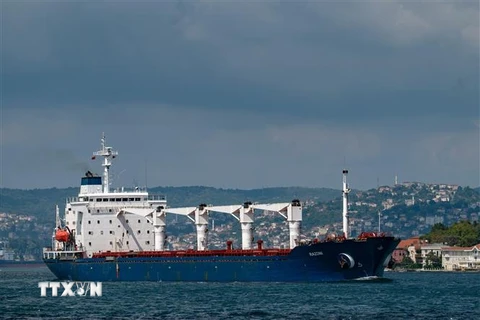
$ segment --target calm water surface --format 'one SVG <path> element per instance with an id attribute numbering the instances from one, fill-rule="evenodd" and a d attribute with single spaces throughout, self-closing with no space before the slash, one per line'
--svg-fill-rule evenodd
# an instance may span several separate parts
<path id="1" fill-rule="evenodd" d="M 480 273 L 456 273 L 438 272 L 398 273 L 394 272 L 386 273 L 387 281 L 356 281 L 337 283 L 307 284 L 261 283 L 154 283 L 148 282 L 126 283 L 103 283 L 103 295 L 99 297 L 40 297 L 39 281 L 56 281 L 46 267 L 34 268 L 0 268 L 0 319 L 7 319 L 390 319 L 480 319 Z"/>

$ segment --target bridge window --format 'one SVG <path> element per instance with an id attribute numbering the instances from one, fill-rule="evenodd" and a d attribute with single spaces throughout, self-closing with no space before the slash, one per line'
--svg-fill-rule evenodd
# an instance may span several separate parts
<path id="1" fill-rule="evenodd" d="M 115 198 L 110 198 L 110 201 L 113 202 L 115 201 Z"/>
<path id="2" fill-rule="evenodd" d="M 121 198 L 116 198 L 115 200 L 116 202 L 120 202 L 121 200 Z"/>
<path id="3" fill-rule="evenodd" d="M 102 199 L 101 198 L 97 198 L 96 201 L 97 202 L 102 202 Z"/>
<path id="4" fill-rule="evenodd" d="M 139 198 L 135 198 L 135 201 L 141 201 L 141 199 Z"/>
<path id="5" fill-rule="evenodd" d="M 134 201 L 134 198 L 129 198 L 129 201 Z"/>
<path id="6" fill-rule="evenodd" d="M 126 202 L 127 200 L 128 202 L 128 198 L 122 198 L 122 201 Z"/>
<path id="7" fill-rule="evenodd" d="M 103 202 L 108 202 L 108 200 L 109 199 L 105 198 L 104 197 Z"/>

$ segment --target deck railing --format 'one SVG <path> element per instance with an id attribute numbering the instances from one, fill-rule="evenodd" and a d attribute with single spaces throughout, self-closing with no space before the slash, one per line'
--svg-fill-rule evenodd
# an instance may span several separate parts
<path id="1" fill-rule="evenodd" d="M 167 199 L 165 195 L 156 195 L 152 194 L 148 195 L 144 194 L 141 195 L 133 193 L 127 192 L 121 193 L 112 193 L 108 195 L 103 195 L 99 194 L 93 197 L 83 196 L 77 197 L 69 197 L 65 200 L 67 204 L 72 203 L 84 202 L 95 203 L 106 203 L 104 202 L 115 203 L 125 205 L 125 203 L 131 203 L 145 201 L 166 201 Z M 99 197 L 103 201 L 96 201 Z M 110 199 L 115 199 L 115 201 L 110 201 Z M 104 199 L 108 199 L 105 202 Z M 90 201 L 93 199 L 92 198 L 96 200 Z"/>

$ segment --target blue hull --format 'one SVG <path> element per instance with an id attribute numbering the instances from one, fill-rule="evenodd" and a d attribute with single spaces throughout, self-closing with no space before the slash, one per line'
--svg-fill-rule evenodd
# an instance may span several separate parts
<path id="1" fill-rule="evenodd" d="M 346 280 L 373 276 L 382 277 L 386 263 L 400 240 L 392 237 L 367 238 L 365 241 L 349 240 L 341 242 L 325 242 L 296 247 L 287 255 L 260 256 L 252 255 L 234 255 L 179 257 L 138 257 L 90 258 L 70 260 L 44 259 L 46 265 L 59 280 L 84 281 L 164 281 L 221 282 L 314 282 Z"/>

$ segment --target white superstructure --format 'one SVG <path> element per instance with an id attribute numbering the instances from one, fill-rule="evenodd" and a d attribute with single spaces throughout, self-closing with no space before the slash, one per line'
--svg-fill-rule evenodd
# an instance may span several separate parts
<path id="1" fill-rule="evenodd" d="M 92 160 L 102 156 L 104 169 L 103 178 L 88 171 L 82 179 L 78 197 L 66 199 L 64 223 L 60 220 L 57 207 L 57 223 L 52 242 L 52 251 L 45 250 L 46 255 L 61 251 L 79 253 L 83 256 L 91 257 L 93 253 L 110 251 L 115 252 L 144 251 L 164 251 L 166 239 L 166 214 L 178 214 L 188 217 L 196 226 L 198 251 L 208 250 L 208 218 L 209 212 L 219 212 L 232 215 L 239 221 L 242 232 L 242 249 L 252 249 L 254 214 L 256 210 L 275 212 L 281 215 L 288 221 L 290 236 L 289 247 L 293 248 L 299 244 L 302 216 L 302 207 L 299 200 L 294 200 L 290 203 L 257 204 L 249 202 L 239 205 L 215 206 L 202 204 L 197 207 L 167 208 L 166 196 L 154 195 L 149 195 L 146 189 L 137 188 L 129 191 L 121 190 L 110 190 L 109 181 L 109 170 L 118 153 L 106 145 L 106 140 L 104 135 L 101 140 L 101 150 L 93 153 Z M 69 241 L 58 239 L 65 239 L 58 233 L 66 233 L 70 234 Z"/>
<path id="2" fill-rule="evenodd" d="M 154 246 L 152 225 L 154 213 L 166 207 L 166 197 L 158 195 L 149 195 L 146 190 L 138 187 L 131 191 L 119 190 L 109 190 L 109 169 L 118 153 L 107 146 L 105 136 L 101 138 L 102 150 L 93 153 L 92 159 L 103 157 L 102 165 L 104 168 L 103 179 L 89 172 L 82 179 L 79 196 L 67 199 L 65 211 L 65 226 L 69 228 L 74 236 L 77 249 L 85 251 L 89 257 L 93 252 L 106 251 L 154 251 Z"/>

